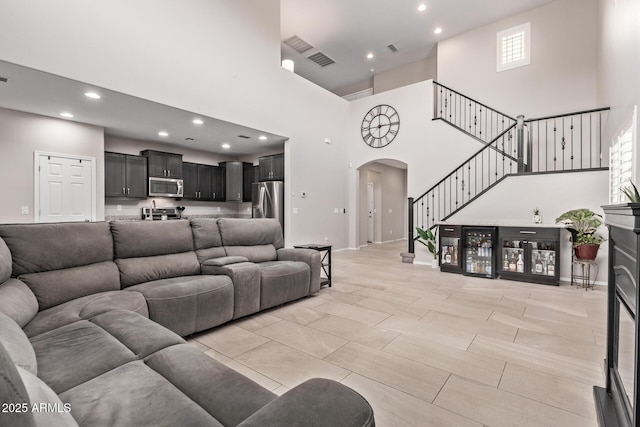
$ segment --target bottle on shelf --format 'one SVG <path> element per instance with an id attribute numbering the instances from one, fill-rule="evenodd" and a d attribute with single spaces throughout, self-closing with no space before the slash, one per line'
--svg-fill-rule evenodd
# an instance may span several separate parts
<path id="1" fill-rule="evenodd" d="M 448 246 L 445 255 L 445 260 L 444 260 L 446 264 L 451 264 L 452 262 L 452 254 L 451 256 L 452 247 L 450 246 Z"/>
<path id="2" fill-rule="evenodd" d="M 518 257 L 516 264 L 516 272 L 520 273 L 524 273 L 524 263 L 522 257 L 522 253 L 520 253 L 519 252 Z"/>
<path id="3" fill-rule="evenodd" d="M 470 256 L 468 256 L 467 259 L 467 263 L 466 268 L 467 272 L 472 272 L 473 262 L 473 258 Z"/>
<path id="4" fill-rule="evenodd" d="M 537 255 L 537 258 L 535 262 L 534 271 L 537 274 L 542 274 L 544 269 L 544 268 L 539 252 Z"/>
<path id="5" fill-rule="evenodd" d="M 446 262 L 446 255 L 448 250 L 448 246 L 444 245 L 443 245 L 441 250 L 442 254 L 442 264 L 445 264 Z"/>
<path id="6" fill-rule="evenodd" d="M 547 268 L 547 275 L 552 276 L 556 275 L 555 274 L 555 256 L 553 253 L 549 255 L 549 258 Z"/>
<path id="7" fill-rule="evenodd" d="M 517 262 L 515 252 L 511 252 L 511 258 L 509 262 L 509 271 L 517 271 Z"/>
<path id="8" fill-rule="evenodd" d="M 510 270 L 509 263 L 508 255 L 506 251 L 505 250 L 503 265 L 503 269 L 504 271 L 508 271 Z"/>

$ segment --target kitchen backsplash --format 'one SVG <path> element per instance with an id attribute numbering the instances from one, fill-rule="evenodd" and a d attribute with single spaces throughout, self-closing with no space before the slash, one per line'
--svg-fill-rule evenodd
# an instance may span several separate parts
<path id="1" fill-rule="evenodd" d="M 141 218 L 141 211 L 143 207 L 153 207 L 153 200 L 156 208 L 166 208 L 180 206 L 185 206 L 183 217 L 191 218 L 196 217 L 251 217 L 251 203 L 225 202 L 201 202 L 186 200 L 178 200 L 166 198 L 149 198 L 145 200 L 118 200 L 115 204 L 109 203 L 109 199 L 105 205 L 105 220 L 128 219 L 134 219 Z"/>

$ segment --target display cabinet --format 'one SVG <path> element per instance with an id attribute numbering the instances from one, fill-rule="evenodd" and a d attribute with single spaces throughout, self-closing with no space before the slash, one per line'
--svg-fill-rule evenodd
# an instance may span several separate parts
<path id="1" fill-rule="evenodd" d="M 447 272 L 462 273 L 462 271 L 460 251 L 462 247 L 461 242 L 462 236 L 461 231 L 462 227 L 458 225 L 451 225 L 441 224 L 439 227 L 439 243 L 440 265 L 441 271 Z"/>
<path id="2" fill-rule="evenodd" d="M 496 278 L 496 272 L 495 249 L 497 238 L 497 231 L 496 227 L 470 227 L 462 226 L 463 246 L 463 267 L 462 265 L 463 274 L 467 275 L 492 278 Z"/>
<path id="3" fill-rule="evenodd" d="M 528 227 L 500 227 L 499 232 L 500 251 L 499 256 L 499 273 L 501 278 L 553 285 L 559 285 L 559 264 L 560 228 Z"/>

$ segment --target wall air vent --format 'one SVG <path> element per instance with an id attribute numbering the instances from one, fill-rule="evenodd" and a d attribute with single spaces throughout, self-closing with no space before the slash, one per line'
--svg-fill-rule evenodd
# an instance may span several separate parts
<path id="1" fill-rule="evenodd" d="M 330 58 L 323 53 L 322 52 L 318 52 L 306 58 L 314 62 L 322 67 L 325 67 L 334 63 L 336 62 Z"/>
<path id="2" fill-rule="evenodd" d="M 8 79 L 3 77 L 0 77 L 0 82 L 7 83 L 8 81 Z"/>
<path id="3" fill-rule="evenodd" d="M 283 41 L 284 44 L 290 47 L 299 53 L 303 53 L 313 48 L 313 46 L 295 35 Z"/>
<path id="4" fill-rule="evenodd" d="M 394 44 L 391 44 L 387 45 L 387 47 L 391 52 L 395 53 L 399 50 L 398 49 Z"/>
<path id="5" fill-rule="evenodd" d="M 238 138 L 246 139 L 250 139 L 250 137 L 245 135 L 238 135 Z"/>

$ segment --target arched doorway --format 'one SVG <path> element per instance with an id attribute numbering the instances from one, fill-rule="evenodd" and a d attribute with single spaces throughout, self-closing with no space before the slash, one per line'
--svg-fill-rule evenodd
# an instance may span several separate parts
<path id="1" fill-rule="evenodd" d="M 358 167 L 358 196 L 356 222 L 357 238 L 357 246 L 361 247 L 373 243 L 381 243 L 395 241 L 407 238 L 407 164 L 401 161 L 390 159 L 377 159 Z"/>

